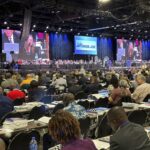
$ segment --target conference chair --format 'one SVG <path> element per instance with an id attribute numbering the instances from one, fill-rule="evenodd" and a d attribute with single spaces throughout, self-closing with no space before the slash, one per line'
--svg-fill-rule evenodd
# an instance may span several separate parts
<path id="1" fill-rule="evenodd" d="M 25 101 L 25 98 L 19 98 L 13 101 L 13 105 L 16 106 L 22 105 Z"/>
<path id="2" fill-rule="evenodd" d="M 82 118 L 78 120 L 80 124 L 81 134 L 83 137 L 84 138 L 86 138 L 88 134 L 90 127 L 90 118 L 88 117 L 84 118 Z"/>
<path id="3" fill-rule="evenodd" d="M 86 100 L 84 101 L 79 101 L 78 103 L 79 105 L 84 107 L 85 109 L 89 109 L 90 107 L 90 103 Z"/>
<path id="4" fill-rule="evenodd" d="M 122 102 L 126 102 L 131 103 L 133 102 L 131 96 L 123 96 L 121 99 Z"/>
<path id="5" fill-rule="evenodd" d="M 81 91 L 75 94 L 75 100 L 84 99 L 86 99 L 87 98 L 87 94 L 85 93 L 83 92 L 85 91 Z"/>
<path id="6" fill-rule="evenodd" d="M 32 137 L 36 137 L 35 138 L 38 144 L 40 143 L 40 135 L 38 131 L 32 130 L 34 131 L 25 132 L 21 132 L 14 136 L 8 146 L 7 150 L 27 150 L 29 149 L 29 145 L 32 138 Z"/>
<path id="7" fill-rule="evenodd" d="M 112 130 L 110 126 L 108 124 L 107 117 L 107 113 L 106 113 L 101 117 L 99 117 L 98 121 L 98 125 L 95 132 L 95 137 L 98 138 L 104 137 L 112 134 Z"/>
<path id="8" fill-rule="evenodd" d="M 29 117 L 28 119 L 32 119 L 37 120 L 42 117 L 46 115 L 47 113 L 46 114 L 46 110 L 45 106 L 41 106 L 39 107 L 35 106 L 30 112 Z"/>
<path id="9" fill-rule="evenodd" d="M 95 104 L 95 108 L 102 107 L 108 108 L 108 98 L 101 98 L 98 100 L 96 100 Z"/>
<path id="10" fill-rule="evenodd" d="M 146 112 L 143 110 L 136 110 L 128 114 L 128 117 L 129 121 L 139 124 L 144 126 L 146 123 L 147 117 L 148 117 Z"/>
<path id="11" fill-rule="evenodd" d="M 147 102 L 150 100 L 150 94 L 148 94 L 144 99 L 144 100 L 142 101 Z"/>
<path id="12" fill-rule="evenodd" d="M 0 119 L 0 125 L 2 125 L 5 120 L 11 118 L 23 118 L 22 114 L 18 112 L 10 112 L 6 114 Z"/>

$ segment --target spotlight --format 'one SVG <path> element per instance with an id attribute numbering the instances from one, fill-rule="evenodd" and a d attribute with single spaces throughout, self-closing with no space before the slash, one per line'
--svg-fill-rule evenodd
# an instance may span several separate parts
<path id="1" fill-rule="evenodd" d="M 6 25 L 7 23 L 5 20 L 4 24 Z"/>
<path id="2" fill-rule="evenodd" d="M 32 32 L 34 32 L 34 29 L 32 29 Z"/>
<path id="3" fill-rule="evenodd" d="M 35 26 L 37 25 L 33 25 L 33 28 L 37 27 Z"/>
<path id="4" fill-rule="evenodd" d="M 20 23 L 19 26 L 22 26 L 22 23 Z"/>
<path id="5" fill-rule="evenodd" d="M 88 33 L 85 35 L 88 36 Z"/>
<path id="6" fill-rule="evenodd" d="M 49 29 L 49 26 L 47 26 L 46 29 Z"/>
<path id="7" fill-rule="evenodd" d="M 58 34 L 58 32 L 55 33 Z"/>
<path id="8" fill-rule="evenodd" d="M 73 30 L 71 27 L 70 31 L 72 32 Z"/>
<path id="9" fill-rule="evenodd" d="M 80 35 L 80 33 L 77 34 Z"/>
<path id="10" fill-rule="evenodd" d="M 8 25 L 7 29 L 9 30 L 10 28 Z"/>

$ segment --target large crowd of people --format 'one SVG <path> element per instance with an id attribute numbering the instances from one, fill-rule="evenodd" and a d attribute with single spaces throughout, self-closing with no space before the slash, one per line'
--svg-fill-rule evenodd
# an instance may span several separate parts
<path id="1" fill-rule="evenodd" d="M 33 72 L 29 71 L 19 72 L 8 71 L 0 74 L 0 118 L 4 118 L 2 117 L 9 112 L 13 111 L 14 107 L 18 101 L 23 102 L 21 103 L 37 101 L 40 102 L 45 96 L 56 95 L 59 97 L 58 100 L 61 100 L 63 103 L 56 105 L 51 115 L 55 114 L 50 121 L 48 126 L 49 132 L 42 139 L 53 139 L 57 143 L 62 144 L 64 150 L 95 150 L 96 148 L 91 140 L 84 140 L 80 139 L 80 129 L 78 119 L 87 117 L 86 110 L 83 106 L 79 105 L 76 101 L 81 93 L 83 97 L 79 97 L 83 99 L 88 98 L 88 95 L 94 94 L 99 92 L 100 90 L 107 89 L 109 94 L 107 102 L 109 108 L 113 108 L 108 112 L 108 121 L 110 125 L 116 132 L 112 137 L 110 141 L 110 149 L 113 150 L 134 150 L 132 149 L 146 150 L 150 149 L 150 142 L 143 129 L 141 126 L 134 124 L 128 121 L 127 117 L 122 107 L 122 102 L 127 99 L 129 102 L 138 103 L 145 101 L 145 98 L 150 95 L 150 68 L 146 67 L 138 69 L 134 68 L 126 70 L 121 69 L 119 70 L 98 70 L 92 71 L 84 69 L 82 66 L 81 69 L 70 71 L 60 72 L 62 71 L 45 71 Z M 53 144 L 42 142 L 45 144 L 49 144 L 49 146 L 44 145 L 45 149 L 44 150 L 48 149 Z M 130 145 L 126 145 L 125 141 L 129 141 Z M 105 83 L 103 87 L 101 83 Z M 130 148 L 127 146 L 131 146 Z"/>

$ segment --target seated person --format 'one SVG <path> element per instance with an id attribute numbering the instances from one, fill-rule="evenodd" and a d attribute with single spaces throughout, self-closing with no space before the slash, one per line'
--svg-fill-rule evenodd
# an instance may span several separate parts
<path id="1" fill-rule="evenodd" d="M 80 130 L 80 126 L 78 121 L 71 113 L 61 110 L 59 110 L 51 119 L 48 126 L 49 132 L 53 139 L 55 139 L 58 143 L 62 144 L 62 146 L 61 150 L 97 150 L 93 142 L 89 139 L 80 139 L 81 134 Z"/>
<path id="2" fill-rule="evenodd" d="M 114 78 L 112 83 L 113 87 L 113 88 L 110 93 L 109 102 L 111 106 L 121 105 L 121 92 L 122 92 L 120 87 L 119 86 L 119 80 L 116 78 L 118 77 Z"/>
<path id="3" fill-rule="evenodd" d="M 129 121 L 127 116 L 123 108 L 121 107 L 113 107 L 107 114 L 108 123 L 110 124 L 111 128 L 115 131 L 114 135 L 110 137 L 110 150 L 150 150 L 150 141 L 148 137 L 146 132 L 145 132 L 143 127 L 137 124 L 133 123 Z"/>
<path id="4" fill-rule="evenodd" d="M 30 84 L 33 79 L 33 78 L 32 74 L 27 74 L 25 79 L 21 82 L 20 87 L 23 87 L 25 85 L 30 85 Z"/>
<path id="5" fill-rule="evenodd" d="M 8 97 L 4 96 L 3 95 L 3 91 L 1 86 L 0 88 L 0 118 L 1 118 L 5 115 L 10 112 L 14 109 L 13 107 L 13 103 L 12 102 Z"/>
<path id="6" fill-rule="evenodd" d="M 12 77 L 11 73 L 6 73 L 5 78 L 5 79 L 1 84 L 1 85 L 3 89 L 7 89 L 8 87 L 8 89 L 12 88 L 12 86 L 16 88 L 19 86 L 17 80 L 14 80 Z"/>
<path id="7" fill-rule="evenodd" d="M 20 99 L 24 99 L 25 101 L 25 95 L 26 97 L 25 93 L 18 89 L 14 89 L 12 90 L 7 93 L 7 98 L 8 96 L 11 100 L 15 101 L 13 100 Z"/>
<path id="8" fill-rule="evenodd" d="M 144 76 L 140 74 L 136 76 L 135 79 L 138 85 L 138 87 L 137 87 L 132 95 L 132 99 L 137 103 L 143 102 L 143 101 L 148 94 L 150 94 L 150 84 L 146 83 L 146 79 L 145 76 Z"/>
<path id="9" fill-rule="evenodd" d="M 29 102 L 34 101 L 40 101 L 46 94 L 46 93 L 43 89 L 38 87 L 38 85 L 39 85 L 37 81 L 33 80 L 32 80 L 30 84 L 30 87 L 28 91 L 28 101 L 31 101 Z"/>
<path id="10" fill-rule="evenodd" d="M 57 79 L 54 81 L 53 81 L 51 85 L 52 85 L 57 89 L 60 91 L 64 91 L 67 86 L 67 81 L 65 77 L 61 74 L 59 74 L 58 76 L 57 74 Z"/>
<path id="11" fill-rule="evenodd" d="M 131 97 L 131 91 L 130 93 L 128 82 L 125 80 L 120 80 L 119 85 L 121 89 L 121 97 L 127 97 L 127 96 Z"/>
<path id="12" fill-rule="evenodd" d="M 75 98 L 73 94 L 71 93 L 67 93 L 63 95 L 63 103 L 65 107 L 64 106 L 64 110 L 68 111 L 68 112 L 72 113 L 73 116 L 79 119 L 80 118 L 85 118 L 87 116 L 85 108 L 82 106 L 81 106 L 75 102 Z"/>

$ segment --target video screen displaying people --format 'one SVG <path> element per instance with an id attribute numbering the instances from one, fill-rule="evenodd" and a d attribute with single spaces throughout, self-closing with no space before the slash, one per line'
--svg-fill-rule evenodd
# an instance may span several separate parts
<path id="1" fill-rule="evenodd" d="M 141 60 L 142 58 L 142 42 L 138 40 L 133 41 L 124 39 L 117 39 L 117 61 L 128 60 Z"/>
<path id="2" fill-rule="evenodd" d="M 11 62 L 13 58 L 12 59 L 12 53 L 14 53 L 13 55 L 18 55 L 19 53 L 19 48 L 20 38 L 21 32 L 16 30 L 12 30 L 4 29 L 2 31 L 2 49 L 3 51 L 1 52 L 6 53 L 6 60 Z"/>
<path id="3" fill-rule="evenodd" d="M 44 33 L 40 32 L 34 32 L 28 36 L 24 44 L 24 48 L 23 53 L 24 53 L 23 58 L 25 60 L 32 60 L 45 59 L 49 59 L 49 34 Z"/>
<path id="4" fill-rule="evenodd" d="M 20 39 L 21 33 L 20 31 L 3 29 L 2 32 L 2 43 L 3 53 L 6 53 L 6 60 L 10 62 L 13 60 L 17 61 L 18 60 L 22 59 L 23 60 L 30 60 L 28 61 L 37 60 L 42 60 L 49 59 L 49 34 L 40 32 L 32 32 L 26 39 L 23 45 L 23 48 L 20 47 L 20 43 L 21 41 Z"/>

